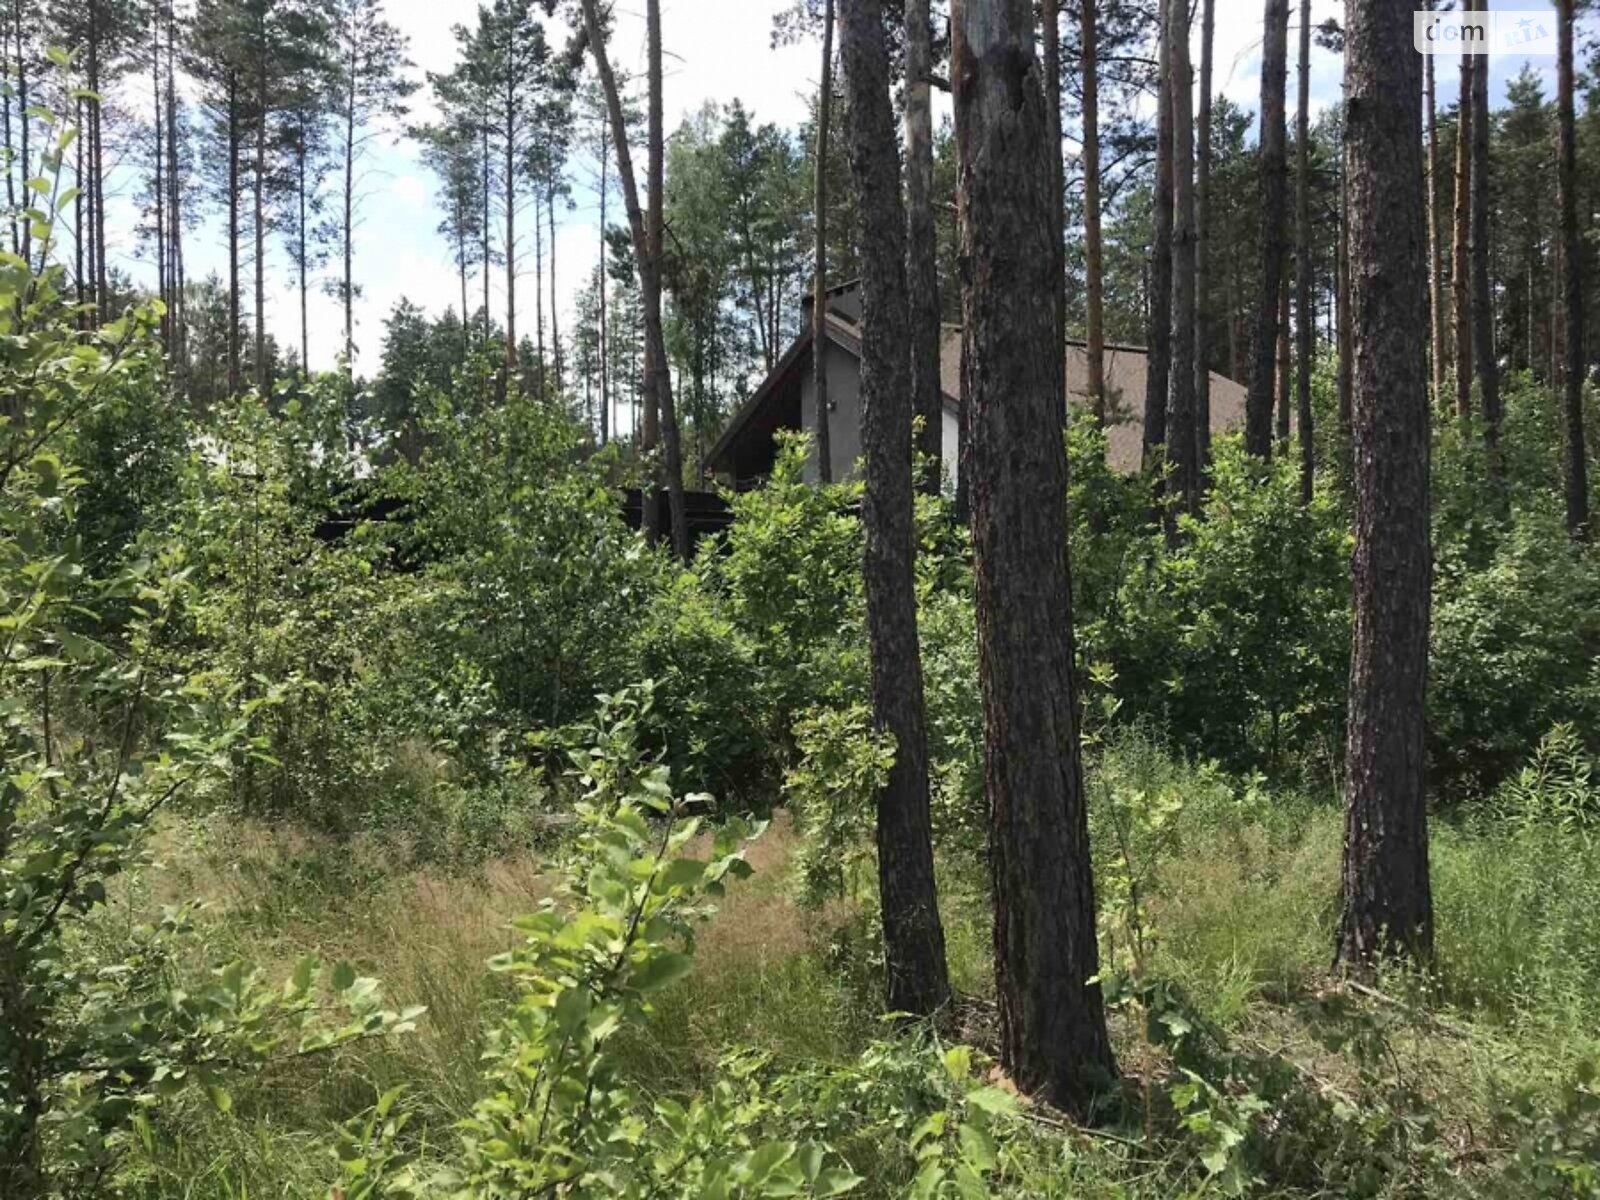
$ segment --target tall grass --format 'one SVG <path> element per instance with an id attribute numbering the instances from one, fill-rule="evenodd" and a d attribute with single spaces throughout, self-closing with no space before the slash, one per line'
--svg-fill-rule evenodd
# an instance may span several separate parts
<path id="1" fill-rule="evenodd" d="M 92 935 L 115 939 L 159 904 L 197 896 L 204 900 L 202 951 L 171 969 L 195 975 L 235 955 L 280 971 L 309 950 L 381 978 L 395 1003 L 429 1006 L 416 1034 L 269 1071 L 235 1089 L 235 1112 L 225 1119 L 200 1100 L 184 1100 L 159 1115 L 150 1145 L 133 1153 L 127 1194 L 143 1200 L 321 1197 L 334 1175 L 329 1133 L 386 1089 L 404 1082 L 418 1137 L 442 1143 L 476 1098 L 484 1029 L 506 996 L 484 963 L 513 942 L 509 919 L 536 906 L 550 882 L 532 857 L 489 862 L 468 873 L 393 868 L 380 843 L 337 841 L 250 825 L 204 822 L 171 825 L 160 842 L 160 866 L 124 888 Z M 1128 944 L 1134 889 L 1146 943 L 1143 969 L 1177 984 L 1229 1037 L 1277 1047 L 1331 1087 L 1354 1087 L 1355 1065 L 1322 1046 L 1315 1001 L 1329 988 L 1342 820 L 1333 798 L 1277 790 L 1172 756 L 1151 736 L 1131 731 L 1094 750 L 1087 774 L 1108 970 Z M 1596 1047 L 1600 1003 L 1600 842 L 1538 819 L 1498 820 L 1498 808 L 1481 821 L 1434 827 L 1433 864 L 1439 957 L 1424 987 L 1396 978 L 1384 987 L 1431 1010 L 1393 1049 L 1450 1122 L 1478 1129 L 1495 1095 L 1519 1084 L 1540 1087 Z M 630 1076 L 655 1095 L 685 1096 L 707 1087 L 731 1048 L 758 1048 L 778 1063 L 846 1066 L 883 1032 L 875 915 L 870 903 L 836 902 L 819 911 L 798 906 L 790 864 L 800 835 L 782 816 L 754 850 L 755 877 L 730 889 L 719 914 L 696 935 L 695 972 L 660 995 L 649 1023 L 627 1033 L 619 1048 Z M 1109 1143 L 1077 1147 L 1040 1144 L 1028 1157 L 1027 1195 L 1162 1195 L 1173 1179 L 1144 1152 Z M 988 880 L 969 854 L 941 861 L 941 893 L 952 979 L 962 994 L 984 996 L 993 991 Z M 1137 1058 L 1132 1029 L 1118 1026 L 1124 1055 Z"/>

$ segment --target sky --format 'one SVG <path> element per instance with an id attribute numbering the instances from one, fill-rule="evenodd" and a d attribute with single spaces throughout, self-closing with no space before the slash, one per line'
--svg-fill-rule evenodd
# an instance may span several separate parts
<path id="1" fill-rule="evenodd" d="M 793 0 L 662 0 L 665 114 L 668 133 L 707 102 L 740 99 L 757 120 L 793 127 L 805 119 L 818 74 L 819 48 L 814 43 L 772 48 L 772 17 Z M 356 305 L 357 370 L 369 374 L 377 369 L 384 317 L 403 296 L 437 314 L 459 293 L 457 278 L 437 226 L 433 179 L 418 160 L 415 147 L 396 133 L 381 140 L 369 162 L 363 218 L 355 236 L 356 278 L 364 290 Z M 1215 88 L 1252 112 L 1259 94 L 1261 0 L 1216 0 Z M 572 209 L 558 215 L 557 259 L 562 330 L 572 329 L 572 297 L 597 258 L 598 206 L 592 163 L 577 161 L 570 167 Z M 449 70 L 456 54 L 452 27 L 472 18 L 475 0 L 388 0 L 390 18 L 408 38 L 417 76 Z M 283 248 L 269 245 L 268 328 L 284 347 L 299 345 L 298 301 Z M 616 0 L 617 27 L 611 50 L 617 70 L 642 76 L 645 66 L 643 0 Z M 342 315 L 337 301 L 317 291 L 310 300 L 310 362 L 315 369 L 331 367 L 342 340 Z M 186 275 L 192 279 L 227 267 L 220 221 L 213 215 L 184 242 Z M 1314 112 L 1339 100 L 1342 57 L 1313 47 L 1312 102 Z M 1553 95 L 1555 59 L 1506 55 L 1490 57 L 1492 103 L 1526 61 L 1544 77 L 1547 95 Z M 153 266 L 139 259 L 130 233 L 123 232 L 108 255 L 138 279 L 153 283 Z M 532 315 L 533 266 L 530 246 L 523 254 L 526 276 L 518 275 L 519 328 L 526 329 Z M 1455 101 L 1457 59 L 1439 59 L 1438 102 L 1442 109 Z M 1312 24 L 1343 15 L 1343 0 L 1312 0 Z M 1554 9 L 1551 0 L 1491 0 L 1491 9 Z M 503 268 L 496 271 L 490 295 L 498 316 L 505 299 Z M 412 101 L 418 117 L 428 115 L 425 85 Z M 1291 30 L 1290 102 L 1293 106 L 1295 35 Z M 935 120 L 948 114 L 948 98 L 937 94 Z M 553 43 L 565 42 L 565 27 L 551 30 Z M 121 180 L 115 191 L 131 193 L 132 180 Z M 131 217 L 115 226 L 130 229 Z"/>

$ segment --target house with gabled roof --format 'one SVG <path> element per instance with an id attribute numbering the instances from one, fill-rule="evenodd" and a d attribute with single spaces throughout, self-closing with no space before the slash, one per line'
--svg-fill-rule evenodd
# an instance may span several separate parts
<path id="1" fill-rule="evenodd" d="M 771 472 L 776 456 L 776 434 L 781 430 L 816 430 L 813 366 L 814 341 L 808 297 L 802 331 L 746 403 L 739 407 L 706 457 L 709 472 L 740 490 L 760 484 Z M 860 363 L 862 310 L 858 280 L 828 290 L 823 353 L 829 392 L 829 429 L 834 480 L 853 478 L 861 455 Z M 1140 469 L 1143 443 L 1142 414 L 1147 356 L 1142 348 L 1108 344 L 1105 349 L 1108 458 L 1114 469 L 1130 474 Z M 943 460 L 948 479 L 958 475 L 957 449 L 961 398 L 962 328 L 947 324 L 942 329 L 941 366 Z M 1216 436 L 1243 428 L 1246 389 L 1236 381 L 1211 372 L 1211 430 Z M 1088 409 L 1086 344 L 1069 339 L 1066 348 L 1067 402 L 1074 411 Z M 814 446 L 806 477 L 818 478 Z"/>

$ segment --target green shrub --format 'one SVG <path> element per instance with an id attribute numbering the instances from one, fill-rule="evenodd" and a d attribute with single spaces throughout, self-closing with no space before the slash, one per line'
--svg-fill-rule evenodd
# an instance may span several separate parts
<path id="1" fill-rule="evenodd" d="M 1474 566 L 1470 547 L 1460 542 L 1440 546 L 1437 558 L 1429 698 L 1429 741 L 1433 783 L 1447 793 L 1486 792 L 1530 754 L 1551 725 L 1568 721 L 1589 732 L 1600 724 L 1600 558 L 1569 541 L 1558 515 L 1547 508 L 1518 511 L 1481 566 Z"/>
<path id="2" fill-rule="evenodd" d="M 1300 505 L 1296 465 L 1281 458 L 1269 465 L 1250 459 L 1235 438 L 1216 442 L 1210 494 L 1204 519 L 1184 521 L 1184 539 L 1173 549 L 1155 532 L 1133 545 L 1110 612 L 1084 614 L 1080 642 L 1085 663 L 1108 662 L 1114 669 L 1124 718 L 1148 721 L 1189 751 L 1247 770 L 1279 765 L 1296 747 L 1326 754 L 1341 743 L 1349 649 L 1349 537 L 1342 513 L 1325 488 L 1310 505 Z"/>

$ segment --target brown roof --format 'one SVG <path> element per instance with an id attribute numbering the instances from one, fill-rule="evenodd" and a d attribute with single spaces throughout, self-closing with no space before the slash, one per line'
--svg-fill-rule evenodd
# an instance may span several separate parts
<path id="1" fill-rule="evenodd" d="M 1141 468 L 1143 407 L 1146 384 L 1147 353 L 1143 348 L 1108 344 L 1105 349 L 1105 376 L 1108 422 L 1107 428 L 1108 460 L 1114 469 L 1130 475 Z M 1241 431 L 1244 423 L 1246 387 L 1225 376 L 1212 371 L 1210 410 L 1212 436 Z M 961 326 L 945 325 L 941 353 L 941 385 L 948 402 L 956 402 L 960 394 Z M 1075 409 L 1087 407 L 1087 354 L 1084 342 L 1069 339 L 1067 351 L 1067 383 L 1069 402 Z"/>
<path id="2" fill-rule="evenodd" d="M 1108 460 L 1114 469 L 1129 474 L 1139 471 L 1142 461 L 1142 418 L 1146 379 L 1147 354 L 1143 348 L 1108 343 L 1105 349 L 1105 374 L 1108 420 Z M 808 325 L 759 388 L 732 417 L 706 458 L 714 470 L 729 469 L 735 447 L 753 438 L 770 439 L 778 419 L 779 387 L 800 363 L 812 340 Z M 1243 429 L 1246 388 L 1228 377 L 1211 372 L 1211 428 L 1214 436 Z M 960 404 L 961 327 L 944 325 L 941 349 L 941 387 L 948 405 Z M 1067 350 L 1067 383 L 1069 403 L 1075 408 L 1086 407 L 1087 361 L 1085 343 L 1069 339 Z M 827 315 L 827 339 L 858 358 L 861 352 L 859 325 L 831 311 Z"/>

